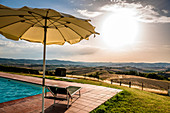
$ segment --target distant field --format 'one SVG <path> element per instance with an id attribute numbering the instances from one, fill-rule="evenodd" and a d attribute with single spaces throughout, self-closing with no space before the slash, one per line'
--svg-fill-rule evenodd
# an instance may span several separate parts
<path id="1" fill-rule="evenodd" d="M 162 90 L 168 90 L 168 85 L 170 88 L 170 81 L 162 80 L 158 80 L 147 78 L 141 77 L 130 75 L 123 75 L 114 74 L 110 75 L 111 77 L 106 80 L 111 80 L 111 79 L 115 82 L 119 83 L 120 81 L 125 84 L 128 84 L 130 81 L 132 84 L 133 85 L 142 86 L 142 82 L 143 83 L 145 88 L 157 89 Z"/>
<path id="2" fill-rule="evenodd" d="M 125 71 L 134 70 L 142 72 L 153 72 L 154 70 L 158 71 L 164 71 L 167 69 L 165 68 L 149 68 L 143 69 L 132 67 L 126 66 L 128 67 L 91 67 L 75 66 L 71 66 L 67 65 L 67 66 L 61 68 L 66 68 L 67 70 L 67 74 L 72 75 L 88 76 L 92 77 L 96 77 L 98 80 L 98 78 L 102 80 L 106 80 L 111 81 L 109 80 L 113 79 L 113 81 L 119 83 L 120 81 L 124 84 L 128 84 L 130 82 L 133 84 L 131 85 L 141 86 L 143 82 L 144 86 L 144 88 L 150 88 L 152 89 L 167 90 L 169 85 L 170 88 L 170 81 L 163 80 L 159 80 L 151 79 L 143 77 L 130 75 L 115 74 L 116 71 Z M 54 74 L 54 69 L 55 69 L 62 66 L 62 65 L 59 66 L 55 65 L 48 65 L 47 64 L 46 69 L 53 72 Z M 40 71 L 42 67 L 41 65 L 27 65 L 29 68 L 29 66 L 32 68 L 30 69 L 39 70 L 40 73 Z M 170 72 L 166 71 L 167 74 L 170 74 Z M 98 75 L 98 76 L 95 75 L 99 74 Z M 19 65 L 18 67 L 20 67 Z"/>
<path id="3" fill-rule="evenodd" d="M 114 82 L 119 83 L 120 81 L 124 84 L 128 84 L 130 82 L 133 84 L 131 85 L 142 86 L 142 82 L 144 84 L 144 88 L 148 88 L 162 90 L 167 90 L 169 85 L 170 88 L 170 81 L 164 80 L 159 80 L 147 78 L 138 76 L 130 75 L 114 74 L 114 71 L 121 71 L 127 69 L 125 70 L 130 70 L 133 68 L 129 67 L 124 67 L 120 68 L 122 67 L 116 69 L 116 68 L 99 67 L 87 67 L 89 68 L 85 67 L 84 68 L 82 67 L 71 67 L 73 68 L 68 68 L 67 70 L 68 74 L 79 75 L 87 75 L 87 76 L 91 74 L 95 74 L 96 72 L 100 72 L 101 74 L 99 75 L 100 79 L 105 80 L 111 81 L 109 80 L 113 79 Z M 157 70 L 161 70 L 159 67 Z M 154 69 L 153 67 L 152 69 Z M 140 71 L 142 71 L 141 69 Z"/>

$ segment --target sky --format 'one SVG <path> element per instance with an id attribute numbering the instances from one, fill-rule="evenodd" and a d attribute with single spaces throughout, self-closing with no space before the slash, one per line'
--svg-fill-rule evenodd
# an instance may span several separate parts
<path id="1" fill-rule="evenodd" d="M 158 62 L 165 62 L 170 63 L 170 0 L 0 0 L 0 4 L 10 7 L 15 8 L 20 8 L 24 6 L 35 8 L 48 8 L 53 9 L 59 11 L 63 13 L 70 14 L 76 17 L 86 19 L 90 19 L 92 25 L 96 27 L 95 30 L 101 34 L 95 37 L 91 36 L 88 40 L 83 40 L 79 43 L 71 45 L 67 43 L 64 45 L 47 45 L 47 59 L 69 60 L 73 61 L 96 62 L 151 62 L 149 63 Z M 6 58 L 29 59 L 42 59 L 43 45 L 39 43 L 31 43 L 23 40 L 17 41 L 10 40 L 5 38 L 4 36 L 0 35 L 0 58 Z"/>

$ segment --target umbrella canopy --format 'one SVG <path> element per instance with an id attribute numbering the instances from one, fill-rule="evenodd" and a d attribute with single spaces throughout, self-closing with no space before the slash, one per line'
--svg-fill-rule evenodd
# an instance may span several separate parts
<path id="1" fill-rule="evenodd" d="M 78 42 L 82 40 L 83 39 L 88 39 L 88 37 L 92 34 L 96 34 L 95 30 L 94 32 L 94 27 L 88 22 L 89 20 L 80 19 L 70 15 L 58 12 L 54 10 L 50 9 L 44 9 L 30 8 L 26 7 L 26 6 L 19 9 L 14 9 L 6 7 L 7 6 L 0 5 L 0 33 L 5 36 L 5 37 L 13 40 L 17 40 L 22 39 L 32 42 L 37 42 L 44 43 L 44 29 L 46 28 L 47 32 L 46 37 L 46 44 L 57 44 L 62 45 L 66 42 L 73 44 Z"/>
<path id="2" fill-rule="evenodd" d="M 18 9 L 11 8 L 1 5 L 0 6 L 0 34 L 4 35 L 6 38 L 14 40 L 19 40 L 19 39 L 28 41 L 33 42 L 43 43 L 44 45 L 43 60 L 43 80 L 42 84 L 43 88 L 42 95 L 42 112 L 44 112 L 44 96 L 45 76 L 45 63 L 46 49 L 46 45 L 51 44 L 55 44 L 62 45 L 66 42 L 70 43 L 71 44 L 77 43 L 84 39 L 88 40 L 89 36 L 92 34 L 100 34 L 94 31 L 95 27 L 94 27 L 88 22 L 89 20 L 82 19 L 66 14 L 58 12 L 52 9 L 43 9 L 23 7 Z"/>

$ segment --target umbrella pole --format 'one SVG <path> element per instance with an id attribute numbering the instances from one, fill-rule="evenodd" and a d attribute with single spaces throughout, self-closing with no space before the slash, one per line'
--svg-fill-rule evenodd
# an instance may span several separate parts
<path id="1" fill-rule="evenodd" d="M 44 65 L 46 65 L 45 61 L 46 55 L 46 42 L 44 42 L 44 46 L 43 57 L 43 74 L 42 87 L 42 113 L 44 113 L 44 97 L 45 83 L 45 74 L 46 66 Z"/>
<path id="2" fill-rule="evenodd" d="M 46 25 L 47 23 L 47 19 L 45 19 L 45 23 L 44 32 L 44 44 L 43 57 L 43 74 L 42 87 L 42 113 L 44 113 L 44 102 L 45 104 L 44 100 L 44 96 L 45 84 L 45 76 L 46 64 L 45 59 L 46 61 L 46 37 L 47 29 Z"/>

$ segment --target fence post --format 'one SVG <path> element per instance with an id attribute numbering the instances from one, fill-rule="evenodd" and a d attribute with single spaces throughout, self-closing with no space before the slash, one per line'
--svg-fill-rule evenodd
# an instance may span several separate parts
<path id="1" fill-rule="evenodd" d="M 131 82 L 129 82 L 129 88 L 131 88 Z"/>
<path id="2" fill-rule="evenodd" d="M 120 87 L 121 85 L 121 80 L 120 82 Z"/>
<path id="3" fill-rule="evenodd" d="M 142 91 L 144 86 L 143 83 L 142 81 L 142 83 Z"/>
<path id="4" fill-rule="evenodd" d="M 111 85 L 113 81 L 111 78 Z"/>

